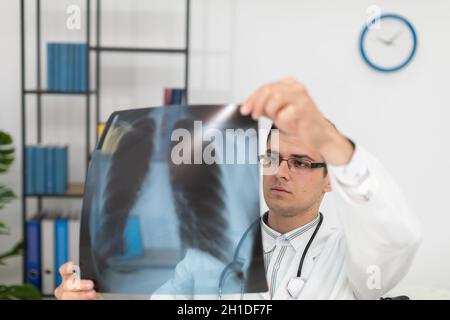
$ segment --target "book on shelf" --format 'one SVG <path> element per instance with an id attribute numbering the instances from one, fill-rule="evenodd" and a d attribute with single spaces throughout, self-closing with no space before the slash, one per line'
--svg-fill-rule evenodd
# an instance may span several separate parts
<path id="1" fill-rule="evenodd" d="M 47 90 L 52 91 L 83 92 L 87 90 L 86 72 L 87 62 L 86 64 L 87 47 L 87 43 L 69 43 L 47 42 Z"/>
<path id="2" fill-rule="evenodd" d="M 25 160 L 26 164 L 25 168 L 26 194 L 61 194 L 65 193 L 68 187 L 68 146 L 55 146 L 51 145 L 47 146 L 41 145 L 27 145 L 25 151 Z"/>
<path id="3" fill-rule="evenodd" d="M 105 123 L 101 122 L 102 123 L 98 123 L 97 128 L 98 132 L 98 136 L 99 138 L 101 137 L 106 125 Z"/>
<path id="4" fill-rule="evenodd" d="M 186 90 L 183 88 L 166 88 L 164 89 L 164 93 L 163 104 L 166 105 L 181 105 L 186 104 Z"/>
<path id="5" fill-rule="evenodd" d="M 80 213 L 65 214 L 57 211 L 42 211 L 34 216 L 26 222 L 27 242 L 26 259 L 27 257 L 26 270 L 26 282 L 33 285 L 45 295 L 52 295 L 54 290 L 61 282 L 61 278 L 59 274 L 59 266 L 71 260 L 75 265 L 79 265 L 79 245 L 80 223 Z"/>

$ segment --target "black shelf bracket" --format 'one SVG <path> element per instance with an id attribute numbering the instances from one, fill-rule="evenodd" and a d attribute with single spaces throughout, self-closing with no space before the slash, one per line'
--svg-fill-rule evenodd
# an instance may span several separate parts
<path id="1" fill-rule="evenodd" d="M 180 49 L 172 48 L 147 48 L 141 47 L 143 48 L 135 47 L 124 47 L 104 46 L 98 47 L 96 46 L 92 46 L 94 47 L 89 47 L 89 50 L 93 51 L 102 52 L 109 52 L 132 53 L 154 53 L 177 54 L 187 54 L 188 50 L 184 48 Z"/>
<path id="2" fill-rule="evenodd" d="M 26 90 L 25 89 L 24 94 L 29 94 L 48 95 L 85 95 L 88 93 L 85 91 L 62 91 L 42 90 Z M 96 92 L 95 90 L 91 90 L 90 89 L 89 94 L 96 94 Z"/>

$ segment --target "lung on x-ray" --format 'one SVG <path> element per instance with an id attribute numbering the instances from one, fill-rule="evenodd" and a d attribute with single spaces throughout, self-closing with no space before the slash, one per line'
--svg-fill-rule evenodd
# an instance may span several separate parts
<path id="1" fill-rule="evenodd" d="M 92 155 L 87 177 L 82 212 L 80 248 L 80 260 L 81 278 L 94 280 L 97 291 L 106 293 L 183 295 L 267 292 L 260 228 L 258 147 L 257 121 L 239 114 L 235 105 L 174 106 L 117 111 L 111 115 Z"/>

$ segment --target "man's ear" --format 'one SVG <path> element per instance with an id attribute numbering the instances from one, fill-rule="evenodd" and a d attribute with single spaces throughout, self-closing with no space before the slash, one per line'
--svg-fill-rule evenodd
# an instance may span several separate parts
<path id="1" fill-rule="evenodd" d="M 329 172 L 325 178 L 324 184 L 324 188 L 323 191 L 326 192 L 331 192 L 332 190 L 331 180 L 329 174 Z"/>

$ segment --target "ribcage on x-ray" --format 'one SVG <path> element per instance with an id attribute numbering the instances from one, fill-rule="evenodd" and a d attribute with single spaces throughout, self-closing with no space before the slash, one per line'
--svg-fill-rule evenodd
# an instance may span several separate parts
<path id="1" fill-rule="evenodd" d="M 229 260 L 230 240 L 226 237 L 227 225 L 227 221 L 224 217 L 223 212 L 225 208 L 224 197 L 224 188 L 221 177 L 221 167 L 217 164 L 175 164 L 169 160 L 171 185 L 176 211 L 179 217 L 179 231 L 182 243 L 187 247 L 201 250 L 225 262 Z M 193 137 L 193 120 L 184 120 L 176 122 L 174 129 L 183 128 L 187 129 Z M 200 144 L 203 151 L 204 143 Z M 195 154 L 193 149 L 192 149 L 191 155 Z M 190 144 L 194 148 L 195 143 Z"/>
<path id="2" fill-rule="evenodd" d="M 105 199 L 102 211 L 102 220 L 96 240 L 96 252 L 98 267 L 102 268 L 110 257 L 123 254 L 124 242 L 123 235 L 129 215 L 137 200 L 145 178 L 149 173 L 156 146 L 155 137 L 161 137 L 156 131 L 155 119 L 144 117 L 132 124 L 131 128 L 125 131 L 112 155 L 110 167 L 107 176 L 106 187 L 104 191 Z M 201 250 L 224 262 L 229 261 L 230 241 L 226 235 L 228 223 L 223 214 L 225 208 L 224 197 L 224 187 L 222 183 L 220 166 L 216 164 L 173 164 L 169 157 L 168 162 L 172 194 L 166 195 L 161 195 L 161 198 L 173 199 L 175 209 L 179 224 L 179 237 L 184 248 L 193 248 Z M 175 128 L 184 128 L 193 133 L 193 118 L 176 122 Z M 159 155 L 158 159 L 168 159 Z"/>
<path id="3" fill-rule="evenodd" d="M 154 142 L 153 135 L 155 131 L 155 120 L 145 117 L 133 123 L 131 128 L 121 137 L 116 149 L 112 155 L 111 162 L 107 177 L 106 187 L 104 193 L 106 198 L 104 203 L 101 223 L 96 244 L 97 261 L 101 267 L 109 257 L 122 253 L 123 249 L 123 232 L 130 212 L 135 202 L 145 176 L 149 169 L 150 161 L 153 151 Z"/>

